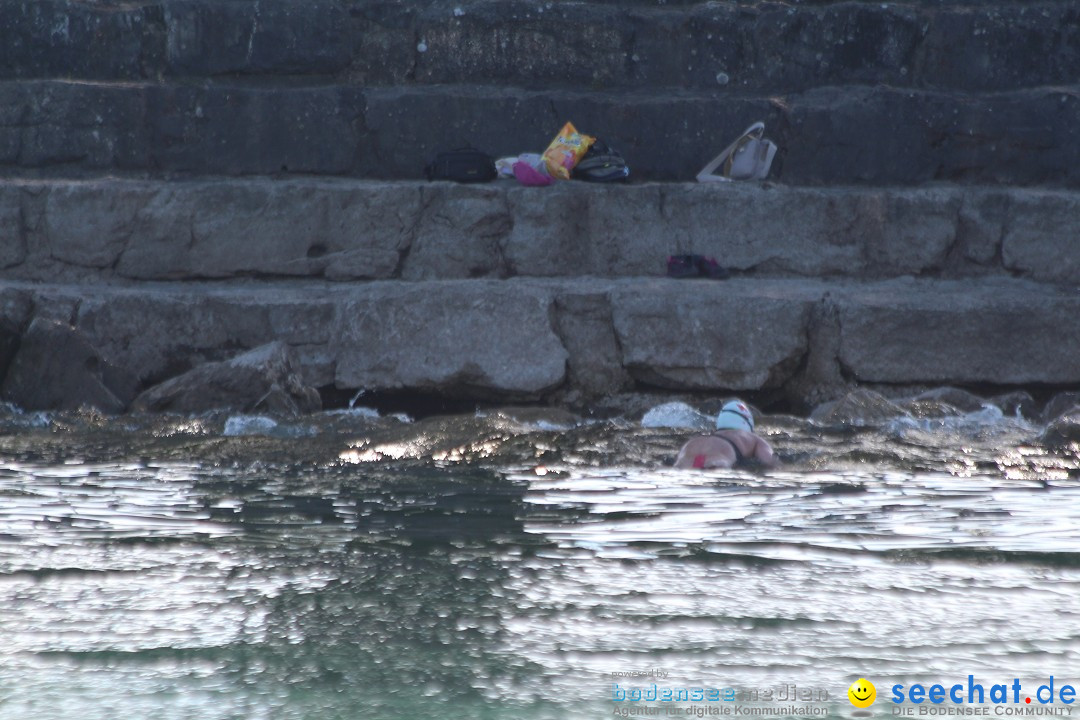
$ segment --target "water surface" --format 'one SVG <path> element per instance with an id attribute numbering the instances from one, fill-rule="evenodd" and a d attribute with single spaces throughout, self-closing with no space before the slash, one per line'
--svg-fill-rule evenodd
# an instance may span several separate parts
<path id="1" fill-rule="evenodd" d="M 804 703 L 746 701 L 752 707 L 813 707 L 834 716 L 851 716 L 845 688 L 860 676 L 878 684 L 877 716 L 889 716 L 888 689 L 894 683 L 1012 682 L 1080 682 L 1080 460 L 1076 451 L 1041 448 L 1037 426 L 993 412 L 894 424 L 863 430 L 821 428 L 791 417 L 767 420 L 762 430 L 789 462 L 771 473 L 674 471 L 669 465 L 688 429 L 643 427 L 638 417 L 564 425 L 495 412 L 414 421 L 355 411 L 274 423 L 246 418 L 124 418 L 31 415 L 8 411 L 0 428 L 0 720 L 35 718 L 479 718 L 603 718 L 629 706 L 613 701 L 613 686 L 703 686 L 752 692 L 793 686 L 828 694 Z"/>

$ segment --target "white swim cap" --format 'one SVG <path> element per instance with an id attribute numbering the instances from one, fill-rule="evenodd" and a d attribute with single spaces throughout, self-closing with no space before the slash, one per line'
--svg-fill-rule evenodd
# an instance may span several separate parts
<path id="1" fill-rule="evenodd" d="M 728 429 L 754 431 L 754 421 L 752 413 L 746 404 L 741 401 L 732 401 L 725 404 L 719 413 L 716 419 L 716 429 Z"/>

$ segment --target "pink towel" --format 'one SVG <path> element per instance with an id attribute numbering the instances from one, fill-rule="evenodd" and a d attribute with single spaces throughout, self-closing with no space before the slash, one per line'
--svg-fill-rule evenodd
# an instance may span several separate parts
<path id="1" fill-rule="evenodd" d="M 527 163 L 518 161 L 513 166 L 513 172 L 516 178 L 522 185 L 529 186 L 545 186 L 550 185 L 555 181 L 552 177 L 536 170 Z"/>

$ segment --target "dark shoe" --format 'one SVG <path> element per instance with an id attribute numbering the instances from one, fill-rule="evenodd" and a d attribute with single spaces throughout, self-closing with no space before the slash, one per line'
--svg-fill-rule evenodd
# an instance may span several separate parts
<path id="1" fill-rule="evenodd" d="M 700 276 L 701 272 L 695 256 L 689 255 L 675 255 L 669 257 L 667 263 L 667 273 L 668 277 L 683 279 Z"/>
<path id="2" fill-rule="evenodd" d="M 725 268 L 719 265 L 714 258 L 699 256 L 695 256 L 699 272 L 702 276 L 714 279 L 726 279 L 730 276 L 730 272 Z"/>

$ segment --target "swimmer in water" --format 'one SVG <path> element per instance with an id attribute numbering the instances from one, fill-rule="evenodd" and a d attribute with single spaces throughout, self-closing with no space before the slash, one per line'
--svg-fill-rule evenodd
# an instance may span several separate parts
<path id="1" fill-rule="evenodd" d="M 716 418 L 716 431 L 712 434 L 695 437 L 686 442 L 680 451 L 674 465 L 676 468 L 695 469 L 731 468 L 738 464 L 755 463 L 765 468 L 776 468 L 781 464 L 769 444 L 754 433 L 754 421 L 752 413 L 744 402 L 736 400 L 725 404 Z"/>

